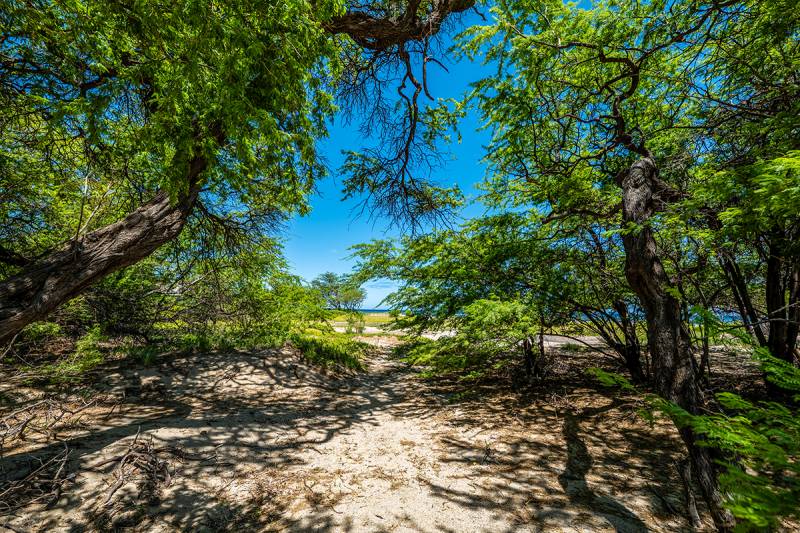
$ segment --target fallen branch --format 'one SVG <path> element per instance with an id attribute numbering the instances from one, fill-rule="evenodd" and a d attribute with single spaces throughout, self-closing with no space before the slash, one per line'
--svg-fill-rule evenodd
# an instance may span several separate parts
<path id="1" fill-rule="evenodd" d="M 164 455 L 175 457 L 181 460 L 204 461 L 210 457 L 190 453 L 177 446 L 153 446 L 153 436 L 146 440 L 140 439 L 141 433 L 140 427 L 135 437 L 125 452 L 94 465 L 93 470 L 101 469 L 110 464 L 114 465 L 112 472 L 114 479 L 101 505 L 103 507 L 110 506 L 117 491 L 129 482 L 138 480 L 140 487 L 140 497 L 148 499 L 153 497 L 159 486 L 169 486 L 173 478 L 169 468 L 170 464 Z"/>
<path id="2" fill-rule="evenodd" d="M 64 484 L 75 479 L 74 474 L 68 474 L 66 467 L 69 460 L 70 452 L 69 446 L 64 442 L 64 450 L 46 461 L 41 461 L 39 466 L 24 477 L 20 479 L 8 482 L 4 487 L 0 485 L 0 512 L 6 514 L 35 503 L 44 501 L 47 506 L 51 506 L 60 499 Z"/>
<path id="3" fill-rule="evenodd" d="M 7 443 L 19 439 L 24 439 L 26 432 L 31 431 L 45 435 L 50 438 L 55 438 L 55 427 L 67 417 L 66 424 L 75 424 L 80 418 L 79 413 L 95 405 L 97 400 L 86 402 L 76 407 L 70 406 L 67 402 L 53 398 L 45 398 L 25 406 L 3 417 L 0 421 L 0 455 L 4 449 Z"/>

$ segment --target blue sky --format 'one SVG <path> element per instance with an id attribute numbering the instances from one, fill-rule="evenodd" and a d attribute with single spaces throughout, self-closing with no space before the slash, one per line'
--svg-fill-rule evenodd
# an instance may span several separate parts
<path id="1" fill-rule="evenodd" d="M 321 143 L 321 152 L 329 164 L 331 175 L 318 183 L 318 193 L 311 198 L 312 212 L 305 217 L 298 217 L 291 221 L 285 233 L 285 253 L 293 272 L 309 281 L 327 270 L 338 273 L 350 272 L 353 264 L 348 247 L 377 238 L 390 238 L 398 235 L 397 230 L 390 230 L 386 221 L 357 215 L 358 200 L 342 201 L 341 189 L 344 177 L 337 172 L 343 160 L 342 150 L 357 149 L 372 144 L 359 133 L 357 120 L 348 126 L 338 119 L 331 126 L 330 137 Z M 485 171 L 481 161 L 488 138 L 487 132 L 475 132 L 480 122 L 473 111 L 460 125 L 462 141 L 443 148 L 452 154 L 452 158 L 434 172 L 433 176 L 440 185 L 447 186 L 458 185 L 468 197 L 475 197 L 478 191 L 473 187 L 483 179 Z M 468 89 L 469 84 L 486 74 L 486 68 L 466 60 L 455 62 L 451 57 L 440 58 L 450 72 L 429 64 L 428 78 L 430 91 L 435 98 L 460 98 Z M 367 295 L 364 308 L 377 308 L 381 300 L 393 290 L 391 283 L 378 281 L 366 285 Z M 474 203 L 465 209 L 465 214 L 472 216 L 482 213 L 482 207 Z M 464 22 L 475 22 L 470 15 Z"/>

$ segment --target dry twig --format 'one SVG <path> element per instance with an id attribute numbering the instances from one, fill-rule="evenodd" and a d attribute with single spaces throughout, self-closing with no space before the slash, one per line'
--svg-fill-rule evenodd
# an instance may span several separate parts
<path id="1" fill-rule="evenodd" d="M 57 438 L 56 429 L 61 422 L 61 427 L 75 425 L 80 421 L 80 413 L 96 404 L 97 400 L 83 402 L 76 407 L 65 401 L 54 398 L 45 398 L 16 410 L 0 419 L 0 455 L 3 451 L 7 443 L 19 439 L 24 439 L 27 431 L 40 434 L 52 439 Z"/>
<path id="2" fill-rule="evenodd" d="M 45 461 L 39 459 L 39 465 L 23 478 L 11 481 L 0 487 L 0 513 L 7 514 L 29 505 L 44 501 L 47 506 L 53 505 L 61 496 L 64 484 L 75 479 L 75 475 L 67 473 L 66 466 L 69 460 L 70 452 L 69 446 L 64 442 L 64 450 L 58 454 Z"/>
<path id="3" fill-rule="evenodd" d="M 169 461 L 162 456 L 168 455 L 182 460 L 205 461 L 210 457 L 189 453 L 176 446 L 154 446 L 152 436 L 148 439 L 140 439 L 141 433 L 140 427 L 135 437 L 125 452 L 101 462 L 92 469 L 101 469 L 108 465 L 114 464 L 112 472 L 114 479 L 101 506 L 110 506 L 117 491 L 126 484 L 135 480 L 139 480 L 139 497 L 150 500 L 155 497 L 157 490 L 160 486 L 169 486 L 173 480 Z"/>

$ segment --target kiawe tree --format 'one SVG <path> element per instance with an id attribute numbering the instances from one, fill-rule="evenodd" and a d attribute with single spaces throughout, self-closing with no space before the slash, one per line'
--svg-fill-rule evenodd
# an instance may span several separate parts
<path id="1" fill-rule="evenodd" d="M 603 237 L 601 228 L 591 222 L 587 224 L 575 217 L 552 219 L 537 212 L 525 213 L 510 211 L 471 220 L 456 229 L 443 229 L 418 236 L 408 236 L 396 242 L 378 241 L 355 246 L 359 275 L 369 278 L 386 278 L 398 283 L 398 289 L 386 299 L 393 308 L 408 311 L 401 321 L 403 326 L 418 333 L 441 329 L 457 329 L 467 343 L 486 345 L 491 341 L 500 354 L 506 346 L 522 346 L 526 371 L 532 373 L 537 362 L 531 349 L 541 334 L 578 326 L 599 335 L 611 348 L 605 354 L 622 363 L 635 382 L 642 382 L 644 375 L 637 326 L 641 312 L 621 275 L 623 266 L 620 239 Z M 490 183 L 484 201 L 498 209 L 521 206 Z"/>
<path id="2" fill-rule="evenodd" d="M 492 24 L 472 27 L 465 34 L 460 48 L 470 57 L 484 59 L 496 74 L 478 82 L 470 99 L 478 104 L 492 139 L 487 151 L 493 194 L 517 209 L 527 207 L 552 222 L 571 221 L 599 232 L 618 236 L 624 251 L 624 277 L 644 312 L 653 383 L 656 393 L 694 416 L 709 408 L 699 371 L 708 364 L 695 362 L 690 325 L 699 304 L 703 316 L 713 316 L 728 290 L 746 325 L 761 344 L 786 361 L 794 359 L 798 331 L 797 210 L 795 205 L 797 185 L 798 101 L 799 17 L 792 3 L 724 0 L 673 2 L 596 2 L 585 9 L 555 0 L 498 2 L 492 9 Z M 459 235 L 439 243 L 424 239 L 406 243 L 400 252 L 383 242 L 359 251 L 369 259 L 368 270 L 393 269 L 394 277 L 406 283 L 395 296 L 403 305 L 416 304 L 421 322 L 444 321 L 493 288 L 493 278 L 483 286 L 463 274 L 474 262 L 453 260 L 463 246 Z M 734 527 L 717 484 L 717 450 L 705 446 L 695 429 L 676 418 L 694 472 L 719 531 Z M 600 310 L 615 310 L 612 298 Z M 506 281 L 523 279 L 510 272 Z M 478 258 L 476 272 L 487 266 Z M 718 258 L 721 272 L 712 269 Z"/>
<path id="3" fill-rule="evenodd" d="M 716 153 L 724 141 L 715 138 L 719 124 L 707 120 L 709 108 L 743 109 L 749 107 L 750 85 L 740 75 L 738 87 L 720 95 L 714 89 L 717 83 L 729 80 L 721 66 L 730 62 L 729 47 L 751 46 L 750 53 L 763 51 L 758 40 L 742 39 L 755 21 L 775 14 L 758 2 L 601 2 L 584 11 L 557 1 L 525 2 L 502 2 L 494 9 L 495 25 L 471 28 L 467 33 L 466 52 L 475 56 L 481 54 L 504 67 L 497 75 L 477 83 L 474 95 L 494 136 L 487 157 L 497 177 L 510 183 L 506 190 L 529 195 L 530 202 L 554 216 L 581 216 L 617 222 L 625 253 L 625 278 L 644 308 L 654 387 L 660 395 L 691 413 L 700 413 L 706 403 L 698 379 L 681 293 L 658 236 L 665 210 L 686 197 L 686 184 L 697 161 L 723 161 Z M 679 431 L 689 451 L 692 464 L 718 529 L 724 530 L 732 527 L 731 515 L 723 508 L 711 451 L 699 445 L 692 429 L 683 425 Z M 775 32 L 771 40 L 788 44 L 797 30 L 761 24 L 761 30 Z M 680 236 L 662 240 L 680 244 Z"/>
<path id="4" fill-rule="evenodd" d="M 366 293 L 359 282 L 354 277 L 345 274 L 339 275 L 332 272 L 326 272 L 311 281 L 311 287 L 319 291 L 326 304 L 329 309 L 341 311 L 355 312 L 361 307 L 366 297 Z"/>
<path id="5" fill-rule="evenodd" d="M 143 259 L 181 233 L 191 216 L 201 216 L 224 229 L 269 228 L 292 212 L 306 210 L 304 198 L 324 171 L 315 152 L 315 141 L 325 133 L 325 121 L 334 112 L 333 91 L 359 79 L 340 75 L 345 58 L 359 57 L 359 64 L 370 64 L 370 58 L 397 58 L 413 79 L 406 42 L 428 42 L 451 14 L 467 10 L 473 2 L 461 0 L 391 2 L 349 7 L 337 1 L 264 3 L 245 0 L 217 3 L 192 0 L 171 3 L 78 1 L 62 3 L 3 0 L 0 6 L 0 120 L 4 132 L 0 147 L 0 215 L 7 226 L 0 246 L 3 280 L 0 284 L 0 341 L 7 341 L 26 325 L 42 318 L 104 276 Z M 416 109 L 410 106 L 401 125 L 411 142 L 416 139 Z M 70 209 L 78 215 L 75 227 L 64 227 L 58 213 Z"/>

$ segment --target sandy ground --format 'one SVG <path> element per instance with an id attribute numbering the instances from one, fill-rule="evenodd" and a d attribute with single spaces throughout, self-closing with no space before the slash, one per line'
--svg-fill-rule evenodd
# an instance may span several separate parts
<path id="1" fill-rule="evenodd" d="M 550 348 L 556 348 L 570 345 L 599 348 L 603 348 L 605 345 L 598 337 L 590 336 L 581 336 L 569 337 L 557 335 L 550 335 L 546 334 L 543 339 L 545 347 Z M 366 326 L 362 329 L 361 333 L 365 335 L 394 336 L 401 337 L 407 333 L 401 330 L 388 330 L 378 326 Z M 456 335 L 456 330 L 441 330 L 439 331 L 427 331 L 422 333 L 421 337 L 433 340 Z M 333 326 L 334 331 L 341 333 L 346 333 L 350 332 L 346 326 L 338 325 Z"/>
<path id="2" fill-rule="evenodd" d="M 649 425 L 636 416 L 630 400 L 608 397 L 567 374 L 544 387 L 531 386 L 520 393 L 494 386 L 462 395 L 463 385 L 424 382 L 405 366 L 386 357 L 393 338 L 372 336 L 364 338 L 378 347 L 365 374 L 343 375 L 322 374 L 289 349 L 251 353 L 221 353 L 167 358 L 155 367 L 143 368 L 125 364 L 104 371 L 100 396 L 104 399 L 41 436 L 35 432 L 7 444 L 0 462 L 0 479 L 6 484 L 68 448 L 60 497 L 49 505 L 43 501 L 25 505 L 25 498 L 4 502 L 16 508 L 0 517 L 0 524 L 13 531 L 324 531 L 365 532 L 688 531 L 683 515 L 681 485 L 673 464 L 679 457 L 676 435 L 666 424 Z M 143 452 L 126 467 L 118 461 L 131 449 L 150 451 L 155 463 Z"/>

